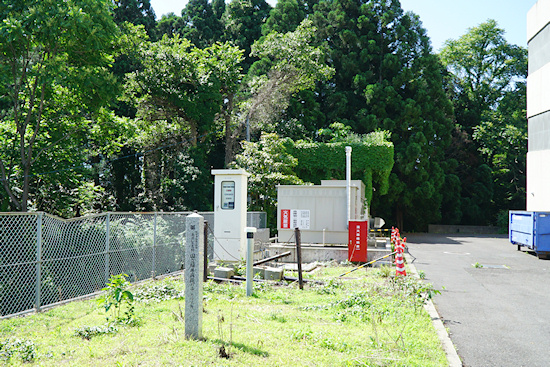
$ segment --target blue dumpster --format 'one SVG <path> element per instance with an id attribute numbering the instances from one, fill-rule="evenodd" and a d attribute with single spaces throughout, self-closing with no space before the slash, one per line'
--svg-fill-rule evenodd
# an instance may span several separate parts
<path id="1" fill-rule="evenodd" d="M 538 258 L 550 258 L 550 212 L 515 211 L 509 211 L 509 239 L 511 243 L 518 246 L 519 251 L 523 245 L 536 252 Z"/>

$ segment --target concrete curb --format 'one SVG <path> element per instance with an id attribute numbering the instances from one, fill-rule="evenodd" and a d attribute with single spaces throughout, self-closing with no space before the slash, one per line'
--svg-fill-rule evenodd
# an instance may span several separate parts
<path id="1" fill-rule="evenodd" d="M 456 349 L 450 338 L 448 333 L 432 301 L 429 299 L 425 306 L 425 308 L 432 320 L 432 324 L 433 324 L 441 343 L 446 355 L 449 367 L 462 367 L 463 365 L 461 360 L 457 353 Z M 412 260 L 409 254 L 405 253 L 405 258 L 410 271 L 413 275 L 419 278 L 419 275 L 415 266 L 413 265 Z"/>

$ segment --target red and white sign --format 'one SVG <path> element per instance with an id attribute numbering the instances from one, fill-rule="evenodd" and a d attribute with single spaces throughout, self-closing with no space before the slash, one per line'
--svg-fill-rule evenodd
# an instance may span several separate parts
<path id="1" fill-rule="evenodd" d="M 281 211 L 281 228 L 284 229 L 290 229 L 290 210 L 288 209 L 284 209 L 282 210 Z"/>
<path id="2" fill-rule="evenodd" d="M 281 229 L 292 229 L 296 228 L 305 229 L 310 229 L 310 210 L 286 209 L 281 209 Z"/>

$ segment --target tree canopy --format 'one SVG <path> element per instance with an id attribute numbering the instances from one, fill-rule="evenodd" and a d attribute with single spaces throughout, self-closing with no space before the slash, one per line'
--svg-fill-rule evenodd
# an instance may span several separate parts
<path id="1" fill-rule="evenodd" d="M 456 40 L 448 40 L 440 55 L 449 72 L 449 88 L 454 107 L 457 125 L 453 138 L 453 149 L 447 153 L 449 158 L 455 161 L 453 170 L 461 182 L 461 196 L 448 202 L 453 206 L 460 205 L 460 214 L 453 219 L 469 224 L 487 224 L 495 221 L 498 212 L 525 208 L 525 169 L 527 130 L 525 88 L 527 72 L 527 51 L 521 47 L 509 44 L 504 37 L 504 30 L 492 19 L 475 27 L 470 28 L 467 33 Z"/>
<path id="2" fill-rule="evenodd" d="M 23 0 L 0 4 L 0 209 L 23 211 L 48 208 L 55 213 L 70 216 L 101 210 L 209 210 L 212 204 L 212 168 L 238 166 L 251 170 L 251 208 L 268 211 L 273 224 L 275 183 L 316 183 L 322 179 L 343 178 L 344 170 L 341 153 L 345 145 L 353 145 L 354 177 L 365 181 L 371 213 L 404 230 L 426 230 L 428 223 L 494 224 L 509 209 L 522 209 L 525 201 L 526 96 L 527 50 L 506 42 L 503 31 L 492 19 L 469 29 L 460 39 L 448 41 L 439 55 L 434 54 L 419 16 L 402 10 L 398 0 L 279 0 L 273 9 L 265 0 L 191 0 L 176 14 L 165 15 L 157 21 L 149 0 L 78 0 L 54 1 Z"/>

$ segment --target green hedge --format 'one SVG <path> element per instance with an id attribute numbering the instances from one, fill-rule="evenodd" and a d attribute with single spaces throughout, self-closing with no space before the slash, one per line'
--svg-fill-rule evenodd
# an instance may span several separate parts
<path id="1" fill-rule="evenodd" d="M 352 179 L 359 179 L 363 181 L 366 187 L 366 199 L 370 205 L 374 188 L 378 194 L 383 195 L 387 193 L 389 188 L 389 177 L 394 164 L 394 150 L 393 143 L 386 141 L 383 132 L 377 132 L 367 135 L 362 141 L 352 142 L 324 143 L 294 142 L 286 139 L 287 151 L 299 161 L 294 170 L 297 176 L 304 181 L 319 184 L 321 180 L 337 179 L 344 180 L 346 163 L 345 146 L 352 146 Z"/>

